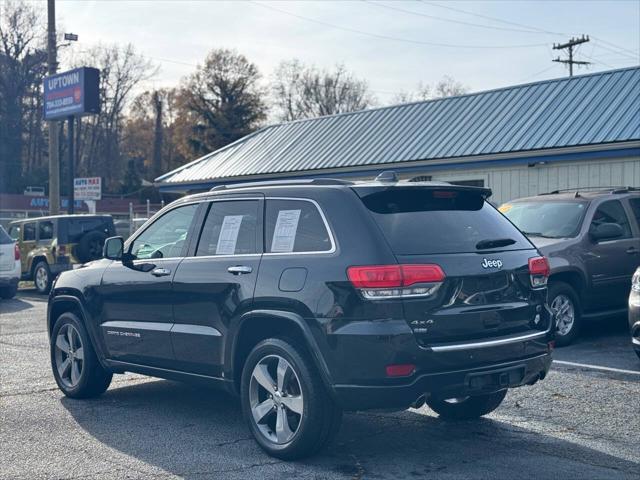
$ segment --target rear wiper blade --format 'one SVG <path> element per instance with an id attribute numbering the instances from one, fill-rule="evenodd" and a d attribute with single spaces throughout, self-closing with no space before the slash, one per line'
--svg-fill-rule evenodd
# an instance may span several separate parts
<path id="1" fill-rule="evenodd" d="M 516 243 L 516 241 L 510 238 L 500 238 L 498 239 L 488 239 L 480 241 L 476 244 L 476 249 L 480 250 L 484 249 L 488 249 L 506 246 L 511 245 Z"/>

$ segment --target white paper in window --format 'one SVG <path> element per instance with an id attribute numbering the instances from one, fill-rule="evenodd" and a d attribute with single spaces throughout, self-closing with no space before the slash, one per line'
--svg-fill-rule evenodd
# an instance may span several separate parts
<path id="1" fill-rule="evenodd" d="M 292 252 L 294 248 L 296 233 L 299 221 L 301 210 L 297 209 L 298 210 L 279 210 L 271 246 L 271 252 Z"/>
<path id="2" fill-rule="evenodd" d="M 231 255 L 235 253 L 236 246 L 238 235 L 242 221 L 244 215 L 233 215 L 224 217 L 217 243 L 216 250 L 216 255 Z"/>

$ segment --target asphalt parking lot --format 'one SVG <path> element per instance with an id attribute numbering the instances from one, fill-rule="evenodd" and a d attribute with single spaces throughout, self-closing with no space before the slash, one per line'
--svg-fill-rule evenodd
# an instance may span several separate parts
<path id="1" fill-rule="evenodd" d="M 426 408 L 401 412 L 363 412 L 346 414 L 338 438 L 326 451 L 307 461 L 286 463 L 267 456 L 255 445 L 242 419 L 236 399 L 213 390 L 129 374 L 117 376 L 106 394 L 96 400 L 67 400 L 56 387 L 50 371 L 45 323 L 46 299 L 23 289 L 14 300 L 0 302 L 0 479 L 70 478 L 217 478 L 311 478 L 315 479 L 406 478 L 558 478 L 597 479 L 640 478 L 640 362 L 630 347 L 624 318 L 616 318 L 588 329 L 576 344 L 556 352 L 554 367 L 545 382 L 511 391 L 501 408 L 482 420 L 450 423 L 440 420 Z"/>

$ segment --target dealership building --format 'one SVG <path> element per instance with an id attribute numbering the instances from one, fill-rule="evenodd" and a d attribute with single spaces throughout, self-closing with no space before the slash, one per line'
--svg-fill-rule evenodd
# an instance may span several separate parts
<path id="1" fill-rule="evenodd" d="M 281 179 L 332 177 L 353 180 L 371 179 L 382 171 L 394 170 L 402 180 L 435 180 L 490 187 L 493 191 L 492 202 L 499 203 L 512 199 L 556 190 L 608 186 L 640 186 L 640 66 L 539 82 L 458 96 L 297 121 L 266 127 L 155 179 L 160 191 L 182 193 L 201 191 L 223 184 Z"/>

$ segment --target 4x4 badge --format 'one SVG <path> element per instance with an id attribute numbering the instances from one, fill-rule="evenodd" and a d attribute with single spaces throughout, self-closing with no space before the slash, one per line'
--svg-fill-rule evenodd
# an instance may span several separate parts
<path id="1" fill-rule="evenodd" d="M 498 259 L 494 260 L 484 258 L 482 264 L 481 264 L 483 268 L 487 269 L 488 268 L 496 268 L 501 269 L 503 265 L 502 261 Z"/>

